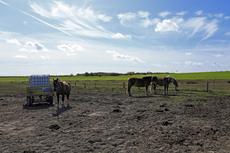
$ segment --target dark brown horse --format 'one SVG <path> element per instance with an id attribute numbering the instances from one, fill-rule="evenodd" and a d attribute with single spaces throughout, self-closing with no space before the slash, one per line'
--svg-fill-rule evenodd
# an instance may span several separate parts
<path id="1" fill-rule="evenodd" d="M 158 84 L 158 78 L 155 76 L 144 76 L 146 77 L 138 78 L 129 78 L 127 82 L 127 95 L 128 93 L 130 97 L 131 95 L 130 90 L 132 86 L 141 87 L 145 87 L 146 89 L 146 95 L 148 95 L 148 92 L 147 92 L 149 84 L 152 82 L 156 82 L 154 83 Z"/>
<path id="2" fill-rule="evenodd" d="M 168 88 L 170 83 L 172 82 L 175 86 L 175 90 L 178 90 L 176 88 L 178 87 L 178 83 L 177 80 L 169 76 L 165 76 L 167 77 L 159 78 L 158 77 L 159 84 L 157 85 L 162 86 L 164 86 L 164 89 L 165 95 L 168 94 Z M 154 85 L 154 92 L 156 95 L 156 90 L 157 84 L 153 82 L 151 84 L 151 92 L 152 94 L 152 89 Z"/>
<path id="3" fill-rule="evenodd" d="M 71 89 L 71 86 L 69 82 L 65 81 L 63 82 L 57 78 L 58 79 L 53 79 L 54 92 L 55 91 L 56 91 L 58 106 L 57 104 L 57 109 L 59 109 L 59 95 L 62 95 L 62 107 L 64 107 L 64 98 L 66 94 L 67 100 L 67 104 L 68 104 L 67 106 L 69 107 L 69 97 Z"/>

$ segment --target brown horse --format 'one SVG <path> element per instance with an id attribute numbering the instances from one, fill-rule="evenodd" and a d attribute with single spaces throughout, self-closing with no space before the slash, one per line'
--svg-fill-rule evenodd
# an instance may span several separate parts
<path id="1" fill-rule="evenodd" d="M 178 87 L 178 83 L 177 80 L 169 76 L 165 76 L 167 77 L 159 78 L 158 77 L 159 84 L 157 85 L 162 86 L 164 86 L 164 89 L 165 95 L 168 94 L 168 88 L 170 83 L 172 82 L 175 86 L 175 90 L 178 90 L 176 88 Z M 154 92 L 156 95 L 156 90 L 157 84 L 153 82 L 151 84 L 151 92 L 152 94 L 152 89 L 154 85 Z"/>
<path id="2" fill-rule="evenodd" d="M 130 97 L 131 95 L 130 90 L 133 85 L 137 87 L 145 87 L 146 89 L 146 95 L 148 95 L 148 92 L 147 92 L 149 84 L 152 82 L 156 82 L 154 83 L 158 84 L 158 78 L 155 76 L 144 76 L 146 77 L 138 78 L 129 78 L 127 82 L 127 95 L 128 93 Z"/>
<path id="3" fill-rule="evenodd" d="M 65 81 L 63 82 L 57 78 L 58 79 L 53 79 L 54 92 L 55 91 L 56 91 L 58 106 L 57 104 L 57 109 L 59 109 L 59 95 L 62 95 L 62 107 L 64 107 L 64 98 L 66 94 L 67 98 L 67 104 L 68 104 L 67 106 L 69 107 L 69 97 L 71 89 L 71 86 L 69 82 Z"/>

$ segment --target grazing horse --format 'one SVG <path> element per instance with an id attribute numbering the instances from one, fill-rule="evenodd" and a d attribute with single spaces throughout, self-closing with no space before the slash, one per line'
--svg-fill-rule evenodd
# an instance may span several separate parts
<path id="1" fill-rule="evenodd" d="M 138 78 L 129 78 L 127 82 L 127 95 L 128 93 L 130 97 L 131 95 L 130 90 L 133 85 L 137 87 L 145 87 L 146 89 L 146 95 L 148 95 L 148 92 L 147 92 L 149 84 L 152 82 L 156 82 L 154 83 L 158 84 L 158 78 L 155 76 L 144 76 L 146 77 Z"/>
<path id="2" fill-rule="evenodd" d="M 57 78 L 58 79 L 53 79 L 54 92 L 55 91 L 56 91 L 58 106 L 57 104 L 57 109 L 59 109 L 59 95 L 62 95 L 62 107 L 64 107 L 64 98 L 66 94 L 67 99 L 67 103 L 68 105 L 66 106 L 69 106 L 69 97 L 71 89 L 71 86 L 69 82 L 65 81 L 63 82 Z"/>
<path id="3" fill-rule="evenodd" d="M 159 84 L 157 85 L 162 86 L 164 86 L 164 89 L 165 95 L 168 94 L 168 88 L 170 83 L 172 82 L 175 86 L 175 90 L 177 90 L 178 84 L 177 80 L 169 76 L 165 76 L 167 77 L 159 78 L 158 77 Z M 152 94 L 152 89 L 154 85 L 154 92 L 156 95 L 156 90 L 157 84 L 153 82 L 151 84 L 151 92 Z"/>

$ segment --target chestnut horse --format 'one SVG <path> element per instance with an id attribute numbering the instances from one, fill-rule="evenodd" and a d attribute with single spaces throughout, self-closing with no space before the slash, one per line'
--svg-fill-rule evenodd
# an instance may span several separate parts
<path id="1" fill-rule="evenodd" d="M 63 82 L 57 78 L 58 79 L 53 79 L 54 92 L 55 91 L 56 91 L 57 99 L 57 109 L 59 109 L 59 95 L 62 95 L 62 107 L 64 107 L 64 98 L 66 94 L 67 100 L 67 104 L 68 104 L 67 106 L 69 107 L 69 97 L 71 89 L 71 86 L 69 82 L 65 81 Z"/>
<path id="2" fill-rule="evenodd" d="M 128 93 L 130 97 L 131 95 L 130 90 L 133 85 L 137 87 L 145 87 L 146 89 L 146 95 L 148 95 L 148 92 L 147 92 L 149 84 L 152 82 L 156 82 L 154 83 L 158 84 L 158 78 L 155 76 L 145 76 L 141 78 L 129 78 L 127 82 L 127 95 Z"/>
<path id="3" fill-rule="evenodd" d="M 168 88 L 170 83 L 172 82 L 175 86 L 175 90 L 177 90 L 178 84 L 177 80 L 169 76 L 165 76 L 167 77 L 159 78 L 158 77 L 159 84 L 157 85 L 162 86 L 164 86 L 164 89 L 165 95 L 168 94 Z M 152 94 L 152 89 L 154 85 L 154 92 L 156 95 L 156 90 L 157 84 L 153 82 L 151 84 L 151 92 Z"/>

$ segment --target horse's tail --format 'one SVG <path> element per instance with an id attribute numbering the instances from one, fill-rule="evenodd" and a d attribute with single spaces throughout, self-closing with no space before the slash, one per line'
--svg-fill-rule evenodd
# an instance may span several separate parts
<path id="1" fill-rule="evenodd" d="M 71 84 L 68 82 L 67 82 L 69 86 L 69 90 L 71 91 Z"/>

